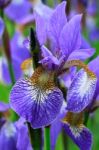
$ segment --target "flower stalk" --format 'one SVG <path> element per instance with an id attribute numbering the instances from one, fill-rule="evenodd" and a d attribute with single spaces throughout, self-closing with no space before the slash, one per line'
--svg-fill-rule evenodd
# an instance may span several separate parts
<path id="1" fill-rule="evenodd" d="M 5 54 L 8 62 L 8 66 L 11 80 L 13 86 L 15 82 L 15 80 L 14 73 L 11 59 L 10 45 L 9 35 L 5 24 L 5 29 L 3 35 L 3 39 L 2 37 L 3 41 L 3 45 Z M 2 8 L 0 12 L 2 19 L 4 19 L 4 15 L 3 10 Z"/>
<path id="2" fill-rule="evenodd" d="M 46 126 L 48 127 L 45 127 L 44 132 L 44 150 L 51 150 L 50 147 L 50 126 Z"/>
<path id="3" fill-rule="evenodd" d="M 42 150 L 42 144 L 43 146 L 42 141 L 42 129 L 41 128 L 39 129 L 33 129 L 29 123 L 28 124 L 29 131 L 30 133 L 31 143 L 32 145 L 34 150 Z M 32 28 L 30 30 L 30 49 L 32 57 L 33 69 L 35 70 L 38 66 L 38 54 L 36 50 L 35 51 L 36 45 L 36 43 L 35 34 Z"/>

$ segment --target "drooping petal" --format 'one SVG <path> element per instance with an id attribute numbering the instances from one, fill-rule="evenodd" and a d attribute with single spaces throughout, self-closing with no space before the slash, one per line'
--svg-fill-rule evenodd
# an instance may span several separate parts
<path id="1" fill-rule="evenodd" d="M 83 127 L 82 129 L 75 127 L 70 126 L 68 123 L 66 124 L 63 125 L 63 126 L 66 132 L 66 135 L 67 133 L 70 137 L 75 143 L 76 144 L 77 144 L 80 149 L 81 150 L 91 150 L 92 144 L 92 136 L 89 130 L 87 129 L 89 128 Z"/>
<path id="2" fill-rule="evenodd" d="M 60 43 L 60 47 L 64 54 L 68 56 L 71 52 L 75 50 L 80 48 L 81 44 L 81 40 L 80 29 L 80 24 L 82 15 L 75 15 L 64 27 L 61 33 L 59 41 Z"/>
<path id="3" fill-rule="evenodd" d="M 90 49 L 81 49 L 73 51 L 69 56 L 68 60 L 76 60 L 80 59 L 81 60 L 85 60 L 92 56 L 95 52 L 96 51 L 92 48 L 88 48 Z"/>
<path id="4" fill-rule="evenodd" d="M 67 110 L 73 112 L 80 112 L 88 106 L 92 101 L 93 96 L 95 91 L 97 79 L 96 78 L 92 78 L 88 76 L 86 72 L 82 69 L 81 69 L 74 78 L 69 89 L 67 93 Z"/>
<path id="5" fill-rule="evenodd" d="M 53 41 L 56 46 L 56 48 L 60 49 L 59 48 L 59 37 L 62 30 L 62 29 L 66 23 L 67 21 L 65 12 L 66 2 L 63 2 L 57 6 L 51 17 L 49 21 L 48 32 L 51 38 L 52 38 L 52 43 Z"/>
<path id="6" fill-rule="evenodd" d="M 67 113 L 63 120 L 63 126 L 65 130 L 66 134 L 68 134 L 70 137 L 74 142 L 75 143 L 77 144 L 80 149 L 81 150 L 91 150 L 92 142 L 92 136 L 90 132 L 83 124 L 83 114 L 82 112 L 80 113 L 75 114 L 71 112 L 67 112 Z"/>
<path id="7" fill-rule="evenodd" d="M 11 92 L 10 97 L 10 101 L 12 109 L 14 109 L 20 116 L 25 118 L 26 120 L 30 122 L 33 128 L 40 128 L 40 127 L 49 125 L 57 116 L 61 108 L 63 100 L 63 96 L 61 91 L 56 87 L 53 84 L 53 82 L 51 82 L 51 74 L 45 73 L 44 72 L 40 73 L 39 70 L 35 73 L 34 71 L 33 77 L 29 79 L 30 78 L 21 79 L 16 83 Z"/>

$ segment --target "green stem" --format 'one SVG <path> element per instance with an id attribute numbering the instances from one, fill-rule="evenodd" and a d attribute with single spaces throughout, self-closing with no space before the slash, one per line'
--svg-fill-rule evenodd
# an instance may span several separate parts
<path id="1" fill-rule="evenodd" d="M 10 45 L 9 35 L 7 29 L 6 25 L 5 24 L 5 28 L 2 39 L 3 39 L 3 45 L 6 57 L 7 58 L 9 71 L 12 84 L 13 85 L 14 85 L 15 81 L 14 73 L 11 60 L 11 56 Z M 3 20 L 4 20 L 4 14 L 3 9 L 0 9 L 0 14 Z"/>
<path id="2" fill-rule="evenodd" d="M 44 150 L 51 150 L 50 145 L 50 126 L 46 126 L 48 127 L 45 127 L 44 132 Z"/>
<path id="3" fill-rule="evenodd" d="M 36 49 L 36 41 L 35 34 L 33 28 L 30 28 L 30 49 L 32 57 L 33 67 L 34 71 L 39 65 L 38 63 L 39 59 L 39 50 Z"/>
<path id="4" fill-rule="evenodd" d="M 12 64 L 9 60 L 8 62 L 8 65 L 10 76 L 12 84 L 13 86 L 15 84 L 15 80 L 13 68 Z"/>
<path id="5" fill-rule="evenodd" d="M 62 130 L 62 135 L 63 145 L 64 149 L 68 150 L 68 137 L 63 128 Z"/>
<path id="6" fill-rule="evenodd" d="M 89 117 L 89 113 L 87 112 L 86 111 L 85 116 L 84 125 L 87 126 L 88 121 Z"/>
<path id="7" fill-rule="evenodd" d="M 42 150 L 42 148 L 43 144 L 41 138 L 42 140 L 42 130 L 40 129 L 33 129 L 30 124 L 29 122 L 28 124 L 29 132 L 32 146 L 34 150 Z"/>
<path id="8" fill-rule="evenodd" d="M 9 72 L 11 81 L 12 83 L 12 87 L 14 85 L 15 81 L 14 73 L 12 64 L 11 59 L 10 43 L 9 36 L 6 26 L 5 24 L 5 28 L 2 39 L 3 41 L 3 46 L 5 54 L 7 59 Z M 17 114 L 13 111 L 14 114 L 13 121 L 19 120 L 17 119 L 19 118 Z M 0 9 L 0 15 L 4 21 L 4 14 L 3 9 Z"/>

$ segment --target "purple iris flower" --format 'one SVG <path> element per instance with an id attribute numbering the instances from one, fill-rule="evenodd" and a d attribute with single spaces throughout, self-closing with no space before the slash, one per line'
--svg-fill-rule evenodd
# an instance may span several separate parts
<path id="1" fill-rule="evenodd" d="M 31 56 L 29 51 L 25 48 L 23 44 L 24 38 L 24 37 L 20 32 L 16 32 L 14 35 L 14 36 L 11 41 L 11 51 L 12 63 L 14 71 L 15 78 L 16 80 L 20 78 L 22 76 L 21 63 L 26 59 L 31 57 L 29 56 Z M 6 59 L 3 59 L 2 64 L 2 73 L 3 79 L 6 83 L 10 84 L 11 82 L 10 76 L 7 63 Z"/>
<path id="2" fill-rule="evenodd" d="M 32 146 L 31 146 L 28 132 L 28 128 L 26 124 L 25 125 L 25 120 L 22 118 L 20 118 L 17 122 L 13 123 L 9 121 L 8 121 L 4 118 L 0 118 L 0 150 L 10 150 L 8 149 L 13 150 L 32 150 Z M 0 102 L 0 112 L 2 112 L 6 111 L 10 109 L 10 105 L 2 102 Z"/>
<path id="3" fill-rule="evenodd" d="M 81 150 L 90 150 L 92 146 L 92 136 L 90 132 L 83 124 L 84 118 L 83 113 L 85 110 L 86 109 L 91 109 L 87 107 L 89 106 L 92 107 L 93 101 L 93 99 L 96 99 L 98 95 L 99 83 L 98 79 L 99 75 L 99 71 L 98 67 L 99 61 L 99 57 L 98 57 L 92 61 L 88 64 L 89 68 L 95 73 L 97 77 L 97 82 L 95 81 L 96 79 L 92 80 L 93 79 L 89 78 L 89 81 L 86 82 L 85 80 L 88 80 L 86 74 L 82 69 L 78 72 L 76 78 L 75 76 L 68 91 L 67 96 L 67 108 L 66 108 L 68 111 L 64 119 L 63 120 L 63 126 L 66 132 L 78 146 Z M 84 84 L 86 84 L 85 85 L 82 90 L 81 89 Z M 81 101 L 81 97 L 82 95 L 83 99 Z M 78 87 L 82 87 L 77 89 L 77 85 Z M 81 92 L 80 92 L 79 90 L 81 90 Z M 72 98 L 72 99 L 70 98 L 71 96 Z M 82 83 L 79 82 L 81 81 Z M 81 93 L 81 95 L 79 94 Z M 94 75 L 93 76 L 94 78 Z"/>
<path id="4" fill-rule="evenodd" d="M 65 61 L 79 59 L 84 60 L 93 55 L 94 51 L 93 49 L 89 48 L 85 49 L 87 48 L 82 49 L 82 42 L 80 30 L 81 15 L 75 15 L 71 20 L 67 22 L 66 16 L 65 13 L 65 9 L 66 3 L 64 2 L 57 6 L 57 7 L 52 14 L 47 24 L 44 23 L 43 19 L 39 16 L 37 16 L 36 29 L 37 27 L 37 36 L 40 44 L 44 46 L 41 47 L 43 57 L 45 58 L 40 61 L 43 64 L 48 64 L 48 66 L 52 66 L 50 65 L 53 64 L 57 66 L 61 66 L 61 62 L 62 64 L 65 58 Z M 49 38 L 51 42 L 52 48 L 50 48 L 50 50 L 43 45 L 47 39 L 45 38 Z M 41 19 L 44 28 L 42 29 L 40 25 Z M 79 26 L 78 27 L 78 28 L 75 27 Z"/>
<path id="5" fill-rule="evenodd" d="M 8 17 L 9 18 L 15 22 L 18 23 L 20 23 L 23 19 L 29 15 L 30 15 L 30 11 L 32 7 L 31 3 L 27 2 L 29 1 L 23 0 L 12 0 L 12 1 L 5 10 L 5 13 Z M 20 10 L 22 11 L 19 11 Z"/>
<path id="6" fill-rule="evenodd" d="M 81 150 L 91 150 L 92 144 L 92 137 L 91 133 L 83 124 L 84 119 L 83 112 L 85 110 L 80 110 L 78 104 L 79 104 L 79 100 L 78 102 L 77 99 L 75 92 L 74 94 L 72 90 L 73 89 L 69 89 L 69 93 L 71 90 L 71 94 L 75 95 L 74 100 L 71 101 L 73 107 L 69 110 L 72 111 L 74 112 L 73 113 L 68 111 L 66 112 L 65 117 L 63 120 L 63 123 L 61 123 L 58 119 L 56 122 L 58 127 L 55 126 L 53 122 L 52 127 L 52 134 L 54 139 L 53 141 L 55 141 L 56 137 L 58 136 L 61 131 L 62 127 L 64 128 L 66 132 L 75 143 L 76 144 L 77 144 L 80 149 Z M 88 67 L 95 73 L 97 77 L 97 81 L 96 88 L 92 88 L 93 85 L 94 87 L 94 83 L 91 85 L 90 90 L 88 90 L 90 93 L 89 92 L 89 98 L 91 93 L 91 99 L 90 101 L 87 101 L 86 97 L 88 97 L 88 96 L 85 97 L 80 105 L 86 106 L 86 107 L 86 109 L 91 109 L 96 101 L 98 97 L 99 85 L 99 80 L 98 82 L 99 76 L 99 66 L 98 68 L 99 61 L 99 57 L 97 57 L 88 64 Z M 77 89 L 75 83 L 77 84 L 77 78 L 79 81 L 79 78 L 75 76 L 72 82 L 70 87 L 73 88 L 74 86 L 76 91 Z M 80 70 L 77 75 L 78 76 L 83 73 L 85 74 L 83 70 Z M 87 88 L 87 84 L 86 84 L 83 89 L 82 92 L 84 92 L 86 91 L 85 88 Z M 68 109 L 68 104 L 69 106 L 68 100 L 68 96 L 67 98 L 67 108 L 65 109 Z M 79 109 L 79 112 L 76 111 Z M 56 134 L 54 136 L 53 132 L 54 133 Z M 52 146 L 53 146 L 53 142 L 52 141 Z M 54 142 L 54 146 L 55 146 L 55 142 Z M 82 79 L 81 75 L 80 78 Z M 74 81 L 75 79 L 76 81 L 76 82 Z M 94 89 L 95 91 L 95 92 L 93 91 Z M 77 108 L 76 109 L 76 110 L 73 109 Z M 76 113 L 74 113 L 75 110 Z M 79 95 L 80 91 L 78 94 Z M 74 102 L 75 99 L 75 104 Z M 85 103 L 84 105 L 82 104 Z M 88 106 L 89 104 L 89 107 L 87 107 Z M 56 131 L 58 132 L 54 132 L 55 131 Z M 73 87 L 72 85 L 73 83 Z M 75 106 L 76 104 L 76 108 Z M 84 75 L 83 76 L 84 78 Z M 80 82 L 79 83 L 80 85 Z M 90 82 L 89 83 L 90 85 Z M 83 83 L 82 84 L 83 86 Z M 80 100 L 80 97 L 79 98 Z M 87 105 L 86 104 L 87 102 Z"/>
<path id="7" fill-rule="evenodd" d="M 20 120 L 14 123 L 9 122 L 7 121 L 2 127 L 0 133 L 0 149 L 3 150 L 10 150 L 8 149 L 13 150 L 32 150 L 28 133 L 28 129 L 26 125 L 25 123 L 24 125 L 24 120 L 23 122 L 21 118 Z"/>
<path id="8" fill-rule="evenodd" d="M 73 65 L 72 63 L 68 64 L 68 61 L 71 62 L 71 60 L 82 59 L 82 55 L 83 56 L 83 60 L 93 55 L 94 51 L 94 50 L 90 48 L 86 49 L 81 49 L 81 38 L 80 27 L 81 15 L 77 15 L 73 17 L 70 21 L 67 21 L 65 12 L 66 2 L 62 2 L 64 3 L 59 4 L 49 17 L 47 19 L 47 23 L 44 18 L 38 14 L 37 13 L 36 26 L 37 37 L 41 47 L 43 58 L 40 62 L 43 65 L 36 69 L 31 77 L 29 79 L 28 77 L 19 79 L 16 83 L 12 89 L 10 96 L 10 102 L 12 109 L 14 109 L 19 115 L 23 117 L 28 121 L 30 122 L 33 128 L 39 128 L 43 126 L 46 126 L 52 123 L 57 117 L 59 113 L 64 99 L 61 91 L 57 86 L 55 82 L 55 78 L 56 78 L 58 73 L 67 65 L 67 66 L 72 64 Z M 50 50 L 46 47 L 43 45 L 47 40 L 48 37 L 51 43 Z M 80 99 L 82 102 L 83 98 L 83 97 Z M 88 103 L 90 99 L 88 97 Z M 79 100 L 79 105 L 80 105 L 80 101 Z M 88 85 L 88 89 L 89 91 L 89 87 Z M 95 88 L 93 85 L 93 89 Z M 87 74 L 86 77 L 87 79 Z M 91 94 L 90 97 L 92 96 Z"/>

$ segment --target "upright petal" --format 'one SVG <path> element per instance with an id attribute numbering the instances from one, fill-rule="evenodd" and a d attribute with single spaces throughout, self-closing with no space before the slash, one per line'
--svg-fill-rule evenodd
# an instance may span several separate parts
<path id="1" fill-rule="evenodd" d="M 31 78 L 20 79 L 15 85 L 12 90 L 10 96 L 10 101 L 12 109 L 14 109 L 19 115 L 23 117 L 28 121 L 30 122 L 33 128 L 40 128 L 40 127 L 49 125 L 57 116 L 61 108 L 63 100 L 63 96 L 61 91 L 56 87 L 55 86 L 52 80 L 53 80 L 52 74 L 45 71 L 41 69 L 43 68 L 38 68 Z"/>
<path id="2" fill-rule="evenodd" d="M 99 56 L 96 57 L 96 58 L 91 61 L 88 65 L 91 70 L 95 73 L 98 79 L 96 87 L 96 90 L 94 96 L 94 98 L 95 100 L 99 93 L 99 66 L 98 68 L 99 64 Z"/>
<path id="3" fill-rule="evenodd" d="M 92 48 L 87 48 L 89 49 L 82 49 L 76 50 L 71 53 L 68 58 L 68 60 L 85 60 L 92 56 L 95 52 L 96 51 Z"/>
<path id="4" fill-rule="evenodd" d="M 62 30 L 67 21 L 65 12 L 66 2 L 63 2 L 57 6 L 51 17 L 49 21 L 48 31 L 51 38 L 52 38 L 52 43 L 54 40 L 55 45 L 56 43 L 56 48 L 60 49 L 59 48 L 59 37 Z"/>
<path id="5" fill-rule="evenodd" d="M 38 39 L 40 45 L 44 45 L 46 43 L 47 37 L 47 22 L 43 17 L 36 13 L 35 14 L 36 28 L 37 39 Z"/>
<path id="6" fill-rule="evenodd" d="M 67 93 L 67 109 L 72 112 L 80 112 L 88 106 L 92 101 L 93 96 L 95 91 L 97 79 L 96 78 L 92 78 L 88 76 L 86 72 L 82 69 L 81 69 L 74 78 L 69 89 Z"/>
<path id="7" fill-rule="evenodd" d="M 48 63 L 49 65 L 56 64 L 54 65 L 59 65 L 60 61 L 56 58 L 58 57 L 56 57 L 51 53 L 49 49 L 48 49 L 44 46 L 41 47 L 43 57 L 44 57 L 42 61 L 41 59 L 41 62 L 45 62 L 45 60 L 47 60 L 46 63 Z"/>
<path id="8" fill-rule="evenodd" d="M 75 50 L 80 48 L 81 44 L 81 40 L 80 29 L 80 24 L 82 15 L 75 15 L 64 27 L 61 33 L 59 41 L 60 43 L 60 47 L 64 54 L 68 56 L 71 52 Z"/>

